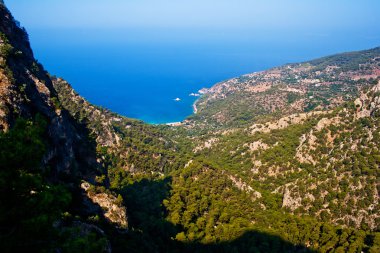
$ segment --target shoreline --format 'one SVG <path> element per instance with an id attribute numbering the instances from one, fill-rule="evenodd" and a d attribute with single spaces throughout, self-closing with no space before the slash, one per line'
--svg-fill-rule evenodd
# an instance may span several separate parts
<path id="1" fill-rule="evenodd" d="M 169 123 L 165 123 L 165 125 L 172 126 L 178 126 L 182 125 L 182 122 L 171 122 Z"/>
<path id="2" fill-rule="evenodd" d="M 193 104 L 193 114 L 197 114 L 198 110 L 196 104 L 198 100 L 198 98 Z"/>
<path id="3" fill-rule="evenodd" d="M 193 110 L 192 114 L 187 116 L 181 121 L 170 122 L 162 123 L 153 123 L 142 120 L 143 121 L 148 124 L 155 125 L 159 125 L 176 126 L 181 126 L 187 118 L 193 114 L 197 114 L 198 113 L 197 102 L 198 102 L 200 98 L 205 92 L 200 92 L 200 97 L 199 95 L 193 103 L 192 106 Z M 199 91 L 201 91 L 207 88 L 203 88 L 203 89 Z"/>

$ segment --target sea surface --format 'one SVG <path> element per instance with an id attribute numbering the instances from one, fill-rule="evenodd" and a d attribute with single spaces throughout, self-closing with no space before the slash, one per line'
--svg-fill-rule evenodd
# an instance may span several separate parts
<path id="1" fill-rule="evenodd" d="M 116 29 L 112 30 L 86 29 L 28 29 L 34 54 L 50 74 L 65 78 L 78 93 L 94 104 L 105 107 L 125 116 L 140 119 L 153 124 L 181 121 L 192 114 L 192 105 L 196 98 L 188 94 L 195 93 L 200 89 L 230 78 L 292 62 L 298 62 L 340 52 L 367 49 L 380 45 L 380 37 L 364 32 L 351 31 L 347 32 L 325 31 L 320 32 L 296 31 L 283 33 L 276 31 L 225 31 L 165 29 Z"/>

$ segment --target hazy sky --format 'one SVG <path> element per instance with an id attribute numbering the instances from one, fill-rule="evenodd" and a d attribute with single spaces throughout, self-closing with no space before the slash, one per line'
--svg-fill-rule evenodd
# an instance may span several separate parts
<path id="1" fill-rule="evenodd" d="M 68 28 L 117 27 L 129 27 L 196 28 L 200 27 L 213 29 L 232 28 L 255 29 L 307 29 L 323 31 L 325 29 L 353 29 L 380 30 L 380 0 L 227 0 L 102 0 L 4 0 L 15 16 L 27 28 L 64 27 Z"/>

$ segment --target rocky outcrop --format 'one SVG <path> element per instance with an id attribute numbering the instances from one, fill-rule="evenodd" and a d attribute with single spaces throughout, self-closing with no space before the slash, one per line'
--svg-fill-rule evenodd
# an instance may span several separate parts
<path id="1" fill-rule="evenodd" d="M 294 194 L 293 192 L 289 190 L 288 186 L 285 186 L 284 189 L 282 204 L 283 209 L 284 207 L 288 208 L 293 211 L 300 206 L 301 206 L 301 199 L 298 195 L 298 197 L 291 196 Z"/>
<path id="2" fill-rule="evenodd" d="M 249 193 L 252 195 L 252 199 L 254 200 L 259 199 L 263 196 L 262 195 L 260 192 L 254 190 L 254 189 L 239 178 L 233 177 L 235 176 L 230 175 L 229 178 L 238 189 L 245 192 Z"/>
<path id="3" fill-rule="evenodd" d="M 284 117 L 272 122 L 267 122 L 264 124 L 255 124 L 250 127 L 251 133 L 252 134 L 254 134 L 258 132 L 264 133 L 268 133 L 272 131 L 272 130 L 276 130 L 283 129 L 295 124 L 301 124 L 305 122 L 307 120 L 314 117 L 325 114 L 329 113 L 329 111 L 312 111 L 314 112 L 306 113 L 302 113 L 294 114 Z"/>
<path id="4" fill-rule="evenodd" d="M 122 200 L 109 193 L 104 192 L 98 193 L 91 189 L 91 185 L 87 182 L 82 182 L 81 187 L 90 201 L 94 204 L 98 205 L 101 209 L 104 216 L 108 221 L 116 225 L 120 229 L 127 229 L 128 223 L 126 209 L 123 205 Z"/>
<path id="5" fill-rule="evenodd" d="M 265 143 L 261 141 L 257 141 L 253 142 L 249 144 L 244 144 L 244 147 L 249 147 L 249 149 L 251 152 L 259 150 L 265 150 L 269 148 L 270 146 Z"/>
<path id="6" fill-rule="evenodd" d="M 205 149 L 209 149 L 218 142 L 218 139 L 216 138 L 209 138 L 211 139 L 207 140 L 202 144 L 194 148 L 193 151 L 195 153 Z"/>

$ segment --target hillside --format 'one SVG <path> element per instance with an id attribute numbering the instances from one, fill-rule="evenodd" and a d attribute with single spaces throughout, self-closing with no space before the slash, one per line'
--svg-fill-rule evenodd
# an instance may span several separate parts
<path id="1" fill-rule="evenodd" d="M 96 144 L 89 134 L 87 127 L 74 119 L 66 109 L 62 107 L 52 81 L 42 65 L 35 60 L 29 42 L 27 33 L 12 16 L 4 5 L 0 3 L 0 147 L 0 244 L 3 252 L 18 252 L 27 251 L 32 252 L 51 251 L 55 248 L 62 247 L 74 248 L 82 241 L 94 242 L 88 244 L 91 249 L 108 249 L 107 240 L 101 240 L 102 234 L 99 229 L 87 223 L 71 220 L 69 213 L 103 213 L 95 205 L 85 206 L 86 199 L 80 187 L 81 180 L 93 181 L 96 176 L 104 174 L 107 170 L 97 161 Z M 110 193 L 103 202 L 114 202 Z M 82 231 L 80 236 L 74 236 L 78 231 Z"/>
<path id="2" fill-rule="evenodd" d="M 221 82 L 211 88 L 196 102 L 197 113 L 177 126 L 152 125 L 122 116 L 92 104 L 76 93 L 64 79 L 50 76 L 34 58 L 27 34 L 5 7 L 0 4 L 0 241 L 1 252 L 294 252 L 380 252 L 379 176 L 380 154 L 380 48 L 336 55 L 298 64 L 291 64 Z"/>
<path id="3" fill-rule="evenodd" d="M 247 231 L 258 229 L 270 234 L 279 235 L 295 244 L 306 244 L 323 252 L 334 248 L 349 249 L 357 247 L 369 247 L 358 242 L 359 238 L 375 236 L 369 231 L 377 231 L 379 226 L 378 183 L 379 163 L 378 137 L 379 79 L 373 74 L 364 75 L 360 69 L 341 74 L 359 77 L 360 81 L 351 83 L 353 94 L 331 106 L 302 111 L 286 111 L 261 118 L 258 122 L 219 126 L 198 122 L 196 118 L 186 120 L 180 127 L 151 126 L 113 114 L 103 109 L 96 109 L 72 90 L 69 84 L 60 79 L 55 79 L 54 84 L 64 105 L 78 120 L 86 122 L 99 139 L 98 144 L 112 153 L 113 161 L 108 170 L 111 189 L 123 195 L 128 208 L 132 227 L 147 231 L 146 236 L 157 251 L 168 251 L 167 244 L 174 248 L 183 247 L 173 242 L 170 238 L 175 237 L 175 242 L 199 242 L 206 245 L 235 238 Z M 118 144 L 112 144 L 102 141 L 100 125 L 107 125 L 110 132 L 117 135 Z M 344 227 L 345 234 L 350 235 L 357 246 L 339 244 L 347 239 L 340 238 L 340 227 Z M 329 240 L 337 239 L 335 243 L 318 241 L 325 237 L 323 227 L 332 225 Z M 167 220 L 181 228 L 172 228 L 161 234 L 157 242 L 156 231 L 168 230 Z M 314 87 L 316 92 L 328 96 L 328 85 Z M 377 72 L 376 60 L 369 59 L 372 69 L 368 73 Z M 221 94 L 223 101 L 235 93 Z M 153 210 L 144 203 L 157 203 Z M 309 226 L 322 228 L 311 233 Z M 293 225 L 301 237 L 294 237 Z M 375 50 L 369 50 L 374 58 L 378 57 Z M 145 137 L 148 133 L 150 140 L 147 147 Z M 200 245 L 187 247 L 203 250 Z M 122 152 L 135 156 L 134 161 Z M 253 89 L 261 83 L 251 83 Z M 310 238 L 304 233 L 310 233 L 315 239 Z M 134 131 L 136 139 L 129 137 Z M 140 166 L 135 167 L 135 161 L 139 161 Z M 277 225 L 271 220 L 278 220 Z M 140 241 L 133 237 L 133 242 Z M 247 241 L 254 240 L 248 236 Z M 218 84 L 210 90 L 218 88 Z M 199 101 L 208 97 L 209 93 Z M 164 141 L 161 145 L 157 140 Z"/>
<path id="4" fill-rule="evenodd" d="M 378 128 L 380 75 L 380 48 L 365 51 L 341 54 L 299 64 L 292 64 L 266 71 L 250 74 L 217 84 L 208 91 L 197 103 L 198 113 L 182 125 L 189 132 L 200 131 L 200 135 L 191 137 L 195 154 L 231 172 L 253 189 L 282 195 L 282 207 L 292 213 L 301 214 L 308 214 L 333 223 L 359 228 L 363 227 L 375 230 L 379 227 L 378 182 L 379 171 Z M 246 119 L 239 118 L 242 113 L 246 115 Z"/>
<path id="5" fill-rule="evenodd" d="M 323 110 L 336 107 L 359 96 L 361 89 L 376 84 L 376 80 L 380 74 L 380 47 L 369 50 L 358 52 L 341 54 L 299 64 L 290 64 L 265 71 L 249 74 L 219 83 L 209 89 L 202 90 L 206 94 L 196 102 L 197 114 L 191 118 L 199 124 L 203 123 L 217 127 L 229 127 L 246 125 L 254 122 L 265 121 L 271 118 L 278 118 L 286 115 L 317 110 Z"/>

